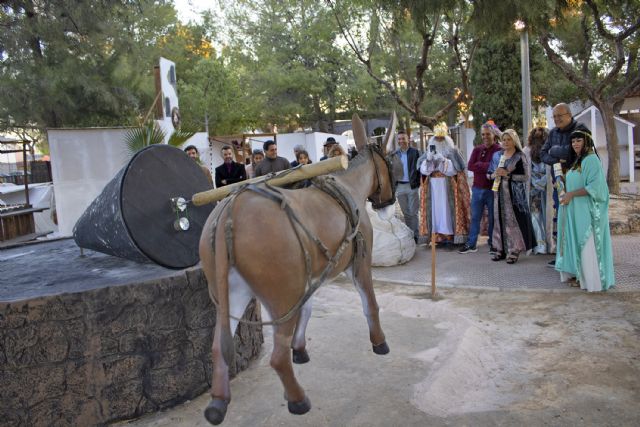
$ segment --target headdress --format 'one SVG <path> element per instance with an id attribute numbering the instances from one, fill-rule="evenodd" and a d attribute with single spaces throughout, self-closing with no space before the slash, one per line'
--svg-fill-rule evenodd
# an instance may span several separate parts
<path id="1" fill-rule="evenodd" d="M 448 135 L 448 127 L 446 123 L 447 122 L 441 122 L 434 126 L 434 133 L 436 137 L 444 137 Z"/>
<path id="2" fill-rule="evenodd" d="M 571 169 L 575 169 L 580 170 L 581 166 L 582 159 L 588 155 L 593 153 L 597 154 L 592 136 L 589 130 L 586 127 L 582 126 L 577 129 L 573 131 L 570 137 L 570 140 L 577 139 L 583 139 L 584 143 L 581 153 L 578 154 L 577 157 L 571 166 Z"/>

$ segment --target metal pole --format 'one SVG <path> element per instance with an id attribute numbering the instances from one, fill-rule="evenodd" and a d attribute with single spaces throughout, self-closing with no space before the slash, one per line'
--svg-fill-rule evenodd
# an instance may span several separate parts
<path id="1" fill-rule="evenodd" d="M 529 134 L 531 126 L 531 99 L 530 78 L 529 55 L 529 51 L 528 32 L 526 27 L 520 32 L 521 62 L 522 94 L 522 108 L 523 128 L 522 126 L 523 134 L 523 141 L 525 141 Z"/>

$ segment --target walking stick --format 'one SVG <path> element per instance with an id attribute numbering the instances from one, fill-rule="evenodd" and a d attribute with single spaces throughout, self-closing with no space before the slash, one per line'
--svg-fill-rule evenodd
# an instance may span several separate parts
<path id="1" fill-rule="evenodd" d="M 431 244 L 430 242 L 431 250 L 431 295 L 432 299 L 435 299 L 436 293 L 436 249 L 435 251 L 436 245 L 435 239 L 437 234 L 433 233 L 431 235 Z"/>

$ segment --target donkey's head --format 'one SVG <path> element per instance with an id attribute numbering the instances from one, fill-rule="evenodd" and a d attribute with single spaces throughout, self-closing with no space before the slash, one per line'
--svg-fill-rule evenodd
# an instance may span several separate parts
<path id="1" fill-rule="evenodd" d="M 369 144 L 367 134 L 363 122 L 355 113 L 352 120 L 353 133 L 357 151 L 362 152 L 369 149 L 375 172 L 376 188 L 373 193 L 369 195 L 368 200 L 371 201 L 373 209 L 380 209 L 395 203 L 395 187 L 396 177 L 398 173 L 398 166 L 400 169 L 400 177 L 402 174 L 402 166 L 398 160 L 392 145 L 389 141 L 392 140 L 395 133 L 397 118 L 394 111 L 387 129 L 387 132 L 383 141 Z"/>

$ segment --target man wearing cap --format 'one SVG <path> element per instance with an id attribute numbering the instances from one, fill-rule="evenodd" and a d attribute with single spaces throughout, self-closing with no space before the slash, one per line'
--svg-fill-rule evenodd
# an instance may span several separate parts
<path id="1" fill-rule="evenodd" d="M 233 161 L 233 147 L 226 145 L 222 148 L 221 152 L 223 159 L 223 164 L 219 166 L 215 169 L 215 176 L 216 188 L 217 188 L 239 182 L 247 179 L 247 176 L 244 165 Z"/>
<path id="2" fill-rule="evenodd" d="M 336 144 L 338 144 L 334 137 L 328 137 L 324 144 L 323 145 L 323 151 L 324 155 L 320 158 L 320 161 L 325 160 L 328 158 L 328 154 L 333 146 Z"/>
<path id="3" fill-rule="evenodd" d="M 452 140 L 448 135 L 448 127 L 444 122 L 434 126 L 435 136 L 430 139 L 427 152 L 421 156 L 418 162 L 421 174 L 419 222 L 420 234 L 429 238 L 434 237 L 438 246 L 451 250 L 456 245 L 466 244 L 468 238 L 470 219 L 470 192 L 465 170 L 466 164 Z"/>
<path id="4" fill-rule="evenodd" d="M 269 174 L 270 173 L 277 172 L 291 168 L 289 161 L 285 158 L 277 155 L 277 144 L 272 140 L 268 140 L 263 145 L 265 156 L 264 160 L 257 165 L 255 169 L 255 176 L 257 177 Z"/>
<path id="5" fill-rule="evenodd" d="M 417 168 L 417 163 L 419 155 L 419 151 L 409 146 L 409 138 L 405 131 L 398 131 L 397 140 L 399 148 L 395 153 L 402 163 L 403 169 L 403 175 L 401 179 L 396 182 L 397 186 L 396 195 L 403 214 L 405 224 L 413 231 L 414 239 L 417 243 L 419 234 L 418 225 L 419 193 L 420 178 Z"/>

